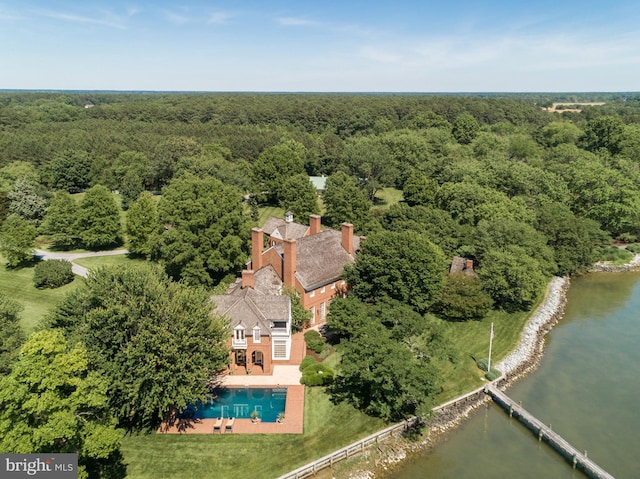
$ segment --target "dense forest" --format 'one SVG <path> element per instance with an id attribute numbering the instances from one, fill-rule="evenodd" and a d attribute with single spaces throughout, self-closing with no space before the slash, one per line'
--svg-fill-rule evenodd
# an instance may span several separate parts
<path id="1" fill-rule="evenodd" d="M 439 322 L 480 320 L 492 311 L 526 311 L 535 304 L 551 276 L 581 273 L 596 261 L 618 253 L 617 244 L 635 245 L 640 237 L 640 94 L 475 95 L 361 94 L 222 94 L 46 93 L 0 92 L 0 251 L 12 268 L 27 260 L 37 235 L 61 250 L 76 248 L 99 249 L 126 244 L 130 251 L 160 264 L 164 270 L 144 270 L 92 279 L 95 291 L 72 297 L 52 316 L 51 325 L 65 329 L 69 338 L 84 338 L 90 360 L 101 361 L 105 352 L 90 349 L 94 341 L 77 319 L 85 305 L 101 301 L 99 294 L 126 280 L 137 281 L 146 296 L 145 284 L 158 284 L 156 308 L 164 307 L 168 293 L 188 304 L 191 285 L 211 290 L 238 275 L 249 256 L 250 227 L 257 224 L 259 208 L 269 205 L 292 211 L 302 223 L 312 213 L 321 213 L 326 227 L 351 221 L 357 233 L 366 237 L 356 262 L 345 270 L 350 294 L 333 302 L 328 320 L 335 341 L 341 341 L 343 362 L 331 394 L 375 416 L 393 420 L 423 411 L 442 385 L 438 362 L 457 360 L 444 339 Z M 140 417 L 118 416 L 121 427 L 156 427 L 159 408 L 147 412 L 139 405 Z M 454 256 L 473 260 L 474 274 L 447 274 Z M 326 189 L 319 199 L 308 176 L 327 176 Z M 401 201 L 383 205 L 382 191 L 401 191 Z M 119 191 L 127 218 L 125 231 L 112 192 Z M 572 106 L 561 113 L 545 110 L 555 101 Z M 116 405 L 120 414 L 132 405 L 120 397 Z M 69 351 L 64 338 L 55 337 L 61 351 Z M 181 281 L 177 291 L 168 278 Z M 112 321 L 101 327 L 118 329 Z M 79 202 L 72 194 L 84 192 Z"/>

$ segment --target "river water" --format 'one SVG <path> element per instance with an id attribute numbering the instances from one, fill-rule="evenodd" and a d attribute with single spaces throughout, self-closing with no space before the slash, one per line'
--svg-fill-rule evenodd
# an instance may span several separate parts
<path id="1" fill-rule="evenodd" d="M 538 369 L 507 390 L 508 394 L 580 450 L 586 450 L 590 458 L 618 479 L 640 477 L 640 316 L 640 273 L 598 273 L 572 279 L 564 317 L 547 337 L 544 356 Z M 433 448 L 405 464 L 391 476 L 395 479 L 421 479 L 572 478 L 581 479 L 586 476 L 572 469 L 568 463 L 546 443 L 539 443 L 536 436 L 497 406 L 491 404 L 482 408 Z"/>

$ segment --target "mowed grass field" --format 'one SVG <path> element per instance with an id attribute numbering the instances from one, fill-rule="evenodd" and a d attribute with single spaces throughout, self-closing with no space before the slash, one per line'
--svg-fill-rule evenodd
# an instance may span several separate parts
<path id="1" fill-rule="evenodd" d="M 133 479 L 177 478 L 184 479 L 249 479 L 277 477 L 385 427 L 385 423 L 379 419 L 369 417 L 346 404 L 333 405 L 323 388 L 306 388 L 305 405 L 304 434 L 256 435 L 235 434 L 197 435 L 169 435 L 157 434 L 130 436 L 124 437 L 122 449 L 127 467 L 127 476 Z"/>
<path id="2" fill-rule="evenodd" d="M 83 278 L 76 277 L 73 282 L 57 289 L 36 289 L 33 283 L 34 266 L 14 269 L 7 269 L 5 260 L 0 255 L 0 291 L 8 297 L 20 303 L 24 309 L 20 314 L 21 324 L 27 334 L 33 331 L 41 321 L 65 296 L 83 283 Z"/>

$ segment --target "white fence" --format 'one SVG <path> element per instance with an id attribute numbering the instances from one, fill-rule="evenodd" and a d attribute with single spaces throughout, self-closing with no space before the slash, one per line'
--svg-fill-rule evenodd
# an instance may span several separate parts
<path id="1" fill-rule="evenodd" d="M 407 430 L 421 421 L 420 417 L 414 417 L 388 427 L 361 440 L 353 443 L 319 459 L 286 474 L 279 477 L 278 479 L 303 479 L 314 475 L 319 471 L 325 468 L 330 467 L 337 462 L 349 458 L 384 439 L 398 434 Z M 454 407 L 460 403 L 477 394 L 483 392 L 483 386 L 473 391 L 434 408 L 433 411 L 436 412 L 449 407 Z"/>

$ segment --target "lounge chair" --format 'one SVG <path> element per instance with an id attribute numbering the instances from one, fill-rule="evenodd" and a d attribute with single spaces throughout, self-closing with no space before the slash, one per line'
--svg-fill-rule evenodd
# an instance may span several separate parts
<path id="1" fill-rule="evenodd" d="M 216 432 L 220 433 L 222 432 L 222 428 L 223 418 L 220 417 L 216 419 L 216 420 L 213 427 L 213 431 L 214 433 Z"/>
<path id="2" fill-rule="evenodd" d="M 232 417 L 226 422 L 225 427 L 225 432 L 233 432 L 233 427 L 235 419 L 235 418 Z"/>

